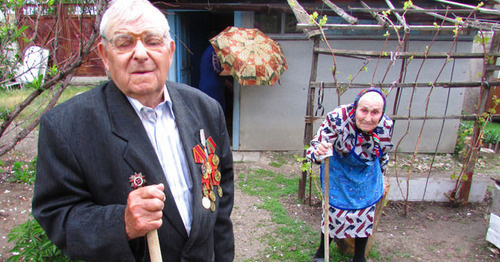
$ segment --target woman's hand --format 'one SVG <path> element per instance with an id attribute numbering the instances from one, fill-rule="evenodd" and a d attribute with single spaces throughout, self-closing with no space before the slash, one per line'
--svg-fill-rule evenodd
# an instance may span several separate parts
<path id="1" fill-rule="evenodd" d="M 321 142 L 316 148 L 314 152 L 314 154 L 317 158 L 318 157 L 328 154 L 331 154 L 333 147 L 332 143 L 325 142 Z"/>

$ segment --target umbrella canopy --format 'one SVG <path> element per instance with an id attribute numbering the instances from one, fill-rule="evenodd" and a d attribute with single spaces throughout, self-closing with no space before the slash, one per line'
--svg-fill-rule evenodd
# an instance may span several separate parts
<path id="1" fill-rule="evenodd" d="M 232 27 L 228 27 L 209 41 L 215 50 L 220 63 L 226 70 L 230 71 L 231 75 L 237 79 L 240 85 L 273 85 L 287 68 L 287 64 L 280 45 L 259 30 L 255 29 Z"/>

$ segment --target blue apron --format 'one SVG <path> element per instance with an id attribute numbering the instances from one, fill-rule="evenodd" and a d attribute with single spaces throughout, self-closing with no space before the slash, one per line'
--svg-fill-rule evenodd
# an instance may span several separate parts
<path id="1" fill-rule="evenodd" d="M 383 180 L 379 157 L 371 161 L 362 160 L 355 154 L 353 149 L 348 155 L 344 156 L 339 155 L 335 150 L 330 158 L 329 165 L 329 202 L 331 206 L 344 210 L 359 210 L 371 206 L 379 201 L 383 194 Z M 320 169 L 321 175 L 322 189 L 324 194 L 324 162 Z"/>

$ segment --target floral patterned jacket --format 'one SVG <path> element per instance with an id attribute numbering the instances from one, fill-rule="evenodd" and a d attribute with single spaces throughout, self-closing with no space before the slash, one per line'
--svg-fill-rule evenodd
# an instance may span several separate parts
<path id="1" fill-rule="evenodd" d="M 354 153 L 362 159 L 370 161 L 376 158 L 378 153 L 381 165 L 382 172 L 385 172 L 389 158 L 388 151 L 392 149 L 393 145 L 391 140 L 393 129 L 393 121 L 384 114 L 377 127 L 370 133 L 362 132 L 355 127 L 355 120 L 353 116 L 353 104 L 340 106 L 328 113 L 313 139 L 311 140 L 309 148 L 306 153 L 306 157 L 313 162 L 320 163 L 316 159 L 314 154 L 317 145 L 324 141 L 332 143 L 335 151 L 342 155 L 346 155 L 354 149 Z"/>

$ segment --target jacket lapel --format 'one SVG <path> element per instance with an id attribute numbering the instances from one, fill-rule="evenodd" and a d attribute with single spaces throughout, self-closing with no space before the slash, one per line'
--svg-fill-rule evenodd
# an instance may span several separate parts
<path id="1" fill-rule="evenodd" d="M 202 209 L 201 198 L 202 194 L 201 189 L 202 181 L 201 166 L 194 161 L 193 149 L 196 145 L 201 144 L 200 131 L 203 127 L 203 119 L 200 119 L 198 115 L 194 114 L 190 106 L 191 101 L 185 100 L 187 99 L 179 94 L 178 89 L 187 87 L 178 86 L 178 84 L 167 82 L 167 88 L 172 101 L 176 122 L 188 163 L 193 184 L 192 194 L 193 199 L 191 208 L 193 213 L 191 230 L 188 242 L 186 246 L 188 246 L 196 239 L 201 227 L 203 215 L 203 212 L 211 212 L 203 208 Z"/>
<path id="2" fill-rule="evenodd" d="M 163 211 L 164 215 L 181 235 L 187 237 L 187 233 L 175 203 L 174 199 L 163 172 L 163 170 L 141 121 L 125 96 L 116 86 L 113 82 L 109 82 L 104 89 L 105 98 L 111 122 L 112 132 L 127 143 L 123 158 L 135 172 L 142 172 L 146 179 L 148 185 L 162 183 L 165 185 L 165 193 L 167 202 Z"/>

